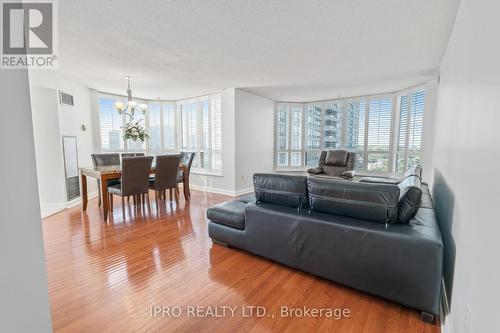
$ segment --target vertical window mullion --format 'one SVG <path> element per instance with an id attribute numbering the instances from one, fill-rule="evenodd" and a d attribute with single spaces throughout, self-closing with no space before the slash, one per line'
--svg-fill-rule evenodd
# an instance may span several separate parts
<path id="1" fill-rule="evenodd" d="M 291 160 L 292 140 L 292 118 L 293 114 L 292 110 L 292 106 L 289 104 L 287 108 L 287 122 L 286 126 L 287 130 L 287 144 L 286 144 L 288 159 L 288 167 L 291 167 Z"/>
<path id="2" fill-rule="evenodd" d="M 363 150 L 363 171 L 366 171 L 368 168 L 368 142 L 369 132 L 369 128 L 370 108 L 371 110 L 370 102 L 370 98 L 366 98 L 366 106 L 365 127 L 364 145 Z"/>
<path id="3" fill-rule="evenodd" d="M 210 97 L 208 103 L 208 117 L 207 121 L 208 141 L 207 143 L 208 147 L 208 168 L 211 172 L 212 168 L 212 129 L 211 125 L 212 111 L 212 97 Z"/>
<path id="4" fill-rule="evenodd" d="M 301 164 L 304 168 L 306 166 L 305 153 L 305 121 L 306 116 L 305 107 L 305 103 L 301 103 L 302 112 L 301 119 L 301 140 L 300 144 L 301 150 Z"/>
<path id="5" fill-rule="evenodd" d="M 127 124 L 126 117 L 127 117 L 125 113 L 123 113 L 122 116 L 122 121 L 123 127 L 121 128 L 125 129 L 125 128 L 126 122 Z M 125 140 L 124 135 L 121 139 L 123 140 L 124 144 L 124 150 L 127 151 L 128 149 L 128 143 L 127 141 L 129 140 Z"/>
<path id="6" fill-rule="evenodd" d="M 347 101 L 343 100 L 345 101 L 342 101 L 341 118 L 342 125 L 341 126 L 341 143 L 340 147 L 343 149 L 347 148 L 346 147 L 347 137 L 347 119 L 348 117 L 347 112 L 348 114 L 347 105 Z"/>
<path id="7" fill-rule="evenodd" d="M 408 108 L 406 128 L 406 135 L 404 149 L 404 161 L 403 166 L 404 164 L 403 170 L 407 170 L 408 166 L 408 151 L 410 132 L 411 117 L 412 101 L 412 93 L 410 90 L 408 93 Z"/>
<path id="8" fill-rule="evenodd" d="M 389 137 L 389 152 L 388 171 L 390 172 L 394 172 L 395 170 L 395 160 L 396 156 L 395 141 L 397 145 L 397 140 L 395 140 L 394 136 L 397 131 L 395 131 L 396 125 L 396 120 L 395 122 L 396 117 L 397 112 L 398 114 L 397 105 L 397 95 L 394 95 L 392 98 L 391 122 L 390 126 Z"/>

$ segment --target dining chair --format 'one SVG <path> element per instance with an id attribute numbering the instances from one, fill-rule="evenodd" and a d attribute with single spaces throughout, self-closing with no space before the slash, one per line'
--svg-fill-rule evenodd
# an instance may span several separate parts
<path id="1" fill-rule="evenodd" d="M 150 177 L 150 189 L 153 189 L 155 192 L 155 202 L 158 207 L 158 200 L 159 196 L 166 200 L 166 191 L 168 188 L 171 202 L 172 200 L 172 189 L 175 189 L 174 193 L 175 201 L 178 205 L 179 201 L 179 197 L 178 190 L 177 175 L 181 158 L 180 155 L 156 155 L 156 161 L 155 176 L 152 180 Z"/>
<path id="2" fill-rule="evenodd" d="M 113 195 L 121 196 L 121 199 L 123 214 L 125 214 L 125 202 L 124 197 L 129 196 L 133 196 L 135 200 L 134 201 L 142 205 L 146 202 L 149 208 L 149 179 L 153 158 L 152 156 L 143 157 L 125 157 L 122 161 L 122 167 L 121 180 L 120 184 L 115 185 L 108 187 L 109 198 L 110 202 L 110 211 L 112 211 L 113 205 Z"/>
<path id="3" fill-rule="evenodd" d="M 195 154 L 194 152 L 180 152 L 180 155 L 181 163 L 186 166 L 186 167 L 185 171 L 184 170 L 179 170 L 177 176 L 177 183 L 183 183 L 185 200 L 189 200 L 190 196 L 191 196 L 188 184 L 184 184 L 184 172 L 188 172 L 187 173 L 187 180 L 189 183 L 190 172 L 193 161 Z"/>
<path id="4" fill-rule="evenodd" d="M 132 157 L 145 156 L 145 153 L 121 153 L 122 160 L 125 157 Z"/>
<path id="5" fill-rule="evenodd" d="M 120 155 L 117 153 L 106 153 L 104 154 L 91 154 L 91 156 L 94 167 L 99 166 L 109 166 L 120 165 Z M 100 180 L 97 180 L 98 188 L 98 206 L 101 206 L 102 198 Z M 108 180 L 107 185 L 110 186 L 118 184 L 120 180 Z"/>

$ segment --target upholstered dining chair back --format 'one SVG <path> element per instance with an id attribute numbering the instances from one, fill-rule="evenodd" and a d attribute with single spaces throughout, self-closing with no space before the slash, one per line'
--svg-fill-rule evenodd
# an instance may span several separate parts
<path id="1" fill-rule="evenodd" d="M 181 163 L 185 165 L 187 169 L 188 173 L 189 173 L 194 159 L 195 153 L 193 152 L 180 152 L 180 155 Z"/>
<path id="2" fill-rule="evenodd" d="M 177 184 L 177 177 L 181 156 L 179 155 L 157 155 L 156 158 L 156 165 L 155 174 L 154 189 L 159 190 L 175 188 Z"/>
<path id="3" fill-rule="evenodd" d="M 94 166 L 105 166 L 120 165 L 120 158 L 119 154 L 111 153 L 109 154 L 91 154 L 92 159 Z"/>
<path id="4" fill-rule="evenodd" d="M 149 189 L 149 179 L 153 158 L 151 155 L 146 157 L 127 157 L 123 158 L 122 165 L 121 190 L 122 196 L 135 195 L 147 193 Z"/>
<path id="5" fill-rule="evenodd" d="M 127 157 L 132 157 L 145 156 L 145 153 L 121 153 L 121 156 L 122 158 Z"/>

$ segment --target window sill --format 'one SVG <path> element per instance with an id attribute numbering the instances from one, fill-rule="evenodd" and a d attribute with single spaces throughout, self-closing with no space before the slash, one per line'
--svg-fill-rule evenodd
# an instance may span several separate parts
<path id="1" fill-rule="evenodd" d="M 191 169 L 191 174 L 203 176 L 218 177 L 223 177 L 223 174 L 221 173 L 217 173 L 200 170 Z"/>

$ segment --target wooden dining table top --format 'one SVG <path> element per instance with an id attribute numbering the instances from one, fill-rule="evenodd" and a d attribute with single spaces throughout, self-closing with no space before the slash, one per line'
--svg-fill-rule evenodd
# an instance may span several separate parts
<path id="1" fill-rule="evenodd" d="M 111 165 L 109 166 L 100 166 L 80 167 L 79 169 L 81 173 L 87 176 L 95 178 L 100 178 L 102 175 L 117 174 L 117 175 L 122 173 L 122 165 Z M 183 163 L 179 164 L 179 168 L 180 170 L 184 170 L 187 168 Z M 152 165 L 151 169 L 151 173 L 155 173 L 155 165 Z"/>

